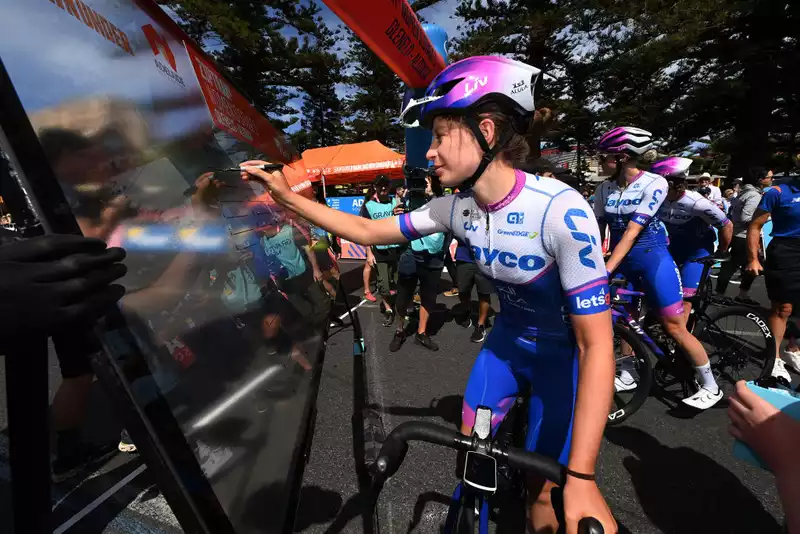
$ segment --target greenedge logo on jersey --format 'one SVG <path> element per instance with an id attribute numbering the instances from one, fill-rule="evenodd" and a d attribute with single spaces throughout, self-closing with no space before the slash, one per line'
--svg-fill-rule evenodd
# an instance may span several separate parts
<path id="1" fill-rule="evenodd" d="M 530 239 L 536 238 L 540 234 L 534 231 L 516 230 L 512 230 L 498 229 L 497 233 L 500 235 L 516 237 L 526 237 Z"/>

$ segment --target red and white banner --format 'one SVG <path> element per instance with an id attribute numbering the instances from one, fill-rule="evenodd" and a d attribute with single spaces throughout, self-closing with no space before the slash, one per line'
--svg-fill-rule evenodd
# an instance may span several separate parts
<path id="1" fill-rule="evenodd" d="M 445 66 L 445 62 L 436 50 L 425 33 L 415 13 L 406 0 L 373 0 L 367 4 L 362 0 L 323 0 L 328 7 L 385 63 L 411 88 L 425 88 Z"/>
<path id="2" fill-rule="evenodd" d="M 287 163 L 296 160 L 298 156 L 284 138 L 283 133 L 276 129 L 251 105 L 249 101 L 219 74 L 213 65 L 187 45 L 186 49 L 190 58 L 214 125 L 262 152 L 272 161 Z"/>

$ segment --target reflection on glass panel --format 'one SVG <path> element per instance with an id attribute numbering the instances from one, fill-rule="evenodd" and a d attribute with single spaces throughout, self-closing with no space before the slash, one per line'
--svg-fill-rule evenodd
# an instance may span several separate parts
<path id="1" fill-rule="evenodd" d="M 34 7 L 21 0 L 5 3 L 0 21 L 0 55 L 83 233 L 126 248 L 129 272 L 123 282 L 128 291 L 120 306 L 146 359 L 147 370 L 127 370 L 137 402 L 144 406 L 153 399 L 155 386 L 167 400 L 198 462 L 238 532 L 264 532 L 281 527 L 298 439 L 306 427 L 308 387 L 322 346 L 333 292 L 332 282 L 318 281 L 321 272 L 335 272 L 335 263 L 325 250 L 319 251 L 308 223 L 280 210 L 257 184 L 242 182 L 237 173 L 217 171 L 238 165 L 246 156 L 288 160 L 291 149 L 242 102 L 247 102 L 203 63 L 203 59 L 133 3 L 98 0 L 84 3 L 40 2 Z M 311 196 L 310 181 L 296 187 Z"/>

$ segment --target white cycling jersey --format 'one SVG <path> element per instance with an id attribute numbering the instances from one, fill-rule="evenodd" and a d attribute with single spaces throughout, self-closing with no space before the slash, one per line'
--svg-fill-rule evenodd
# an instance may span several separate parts
<path id="1" fill-rule="evenodd" d="M 469 192 L 434 199 L 417 210 L 398 217 L 400 229 L 409 241 L 433 233 L 451 231 L 468 246 L 478 268 L 494 281 L 502 308 L 502 319 L 510 324 L 547 334 L 565 335 L 568 331 L 565 313 L 583 315 L 598 313 L 608 309 L 608 286 L 598 227 L 588 204 L 578 192 L 558 180 L 530 175 L 516 170 L 516 185 L 505 199 L 495 204 L 482 207 Z"/>
<path id="2" fill-rule="evenodd" d="M 633 248 L 667 244 L 666 233 L 657 216 L 658 211 L 668 191 L 668 182 L 659 175 L 642 171 L 633 181 L 622 187 L 619 186 L 616 180 L 608 180 L 597 186 L 595 193 L 594 211 L 597 218 L 605 220 L 608 224 L 611 232 L 611 243 L 613 247 L 623 235 L 630 220 L 644 227 Z"/>
<path id="3" fill-rule="evenodd" d="M 712 247 L 716 236 L 710 226 L 721 227 L 728 223 L 728 218 L 713 202 L 694 191 L 686 191 L 681 197 L 673 201 L 665 199 L 658 213 L 659 217 L 669 231 L 670 249 L 691 250 L 703 247 Z"/>

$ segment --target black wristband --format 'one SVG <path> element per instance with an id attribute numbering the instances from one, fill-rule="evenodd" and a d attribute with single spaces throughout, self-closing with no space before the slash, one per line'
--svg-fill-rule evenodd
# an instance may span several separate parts
<path id="1" fill-rule="evenodd" d="M 594 481 L 595 479 L 595 474 L 587 474 L 581 473 L 571 470 L 568 467 L 566 470 L 567 475 L 581 480 Z"/>

